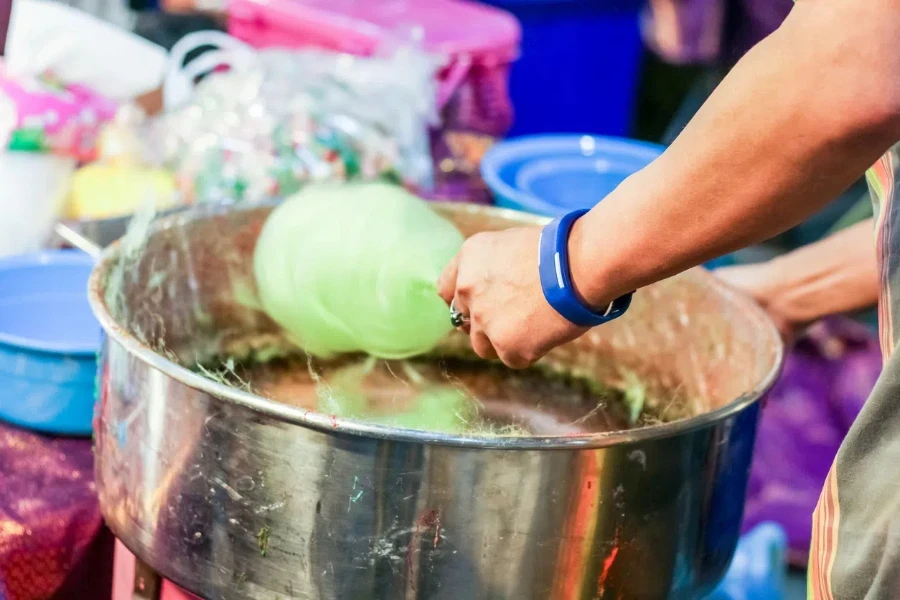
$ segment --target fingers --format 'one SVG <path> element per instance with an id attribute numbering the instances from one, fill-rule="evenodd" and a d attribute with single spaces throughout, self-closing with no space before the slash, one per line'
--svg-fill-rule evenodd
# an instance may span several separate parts
<path id="1" fill-rule="evenodd" d="M 437 293 L 448 304 L 468 318 L 458 330 L 468 334 L 473 351 L 481 358 L 485 360 L 494 360 L 499 359 L 510 368 L 523 369 L 532 365 L 535 361 L 519 349 L 499 351 L 485 329 L 487 323 L 482 319 L 487 315 L 473 314 L 469 301 L 479 305 L 475 309 L 483 308 L 484 302 L 478 304 L 478 297 L 472 293 L 472 288 L 464 283 L 460 285 L 460 274 L 461 252 L 447 264 L 437 282 Z M 473 265 L 467 262 L 462 269 L 471 269 Z M 506 339 L 500 331 L 500 339 Z M 467 271 L 464 275 L 472 275 Z"/>
<path id="2" fill-rule="evenodd" d="M 497 353 L 488 337 L 482 328 L 472 319 L 470 310 L 466 300 L 463 296 L 450 294 L 448 303 L 468 318 L 459 329 L 469 335 L 472 348 L 479 357 L 486 360 L 498 359 Z M 452 267 L 454 272 L 453 275 L 456 276 L 456 259 L 445 271 L 445 273 Z M 455 293 L 455 284 L 453 287 L 453 293 Z M 442 296 L 447 302 L 447 297 Z"/>
<path id="3" fill-rule="evenodd" d="M 734 266 L 722 267 L 713 271 L 717 277 L 732 287 L 741 288 L 747 287 L 748 280 L 752 282 L 752 273 L 749 273 L 746 267 L 742 265 L 740 266 Z"/>
<path id="4" fill-rule="evenodd" d="M 439 296 L 449 305 L 453 300 L 455 295 L 459 261 L 459 253 L 447 264 L 438 280 L 437 289 Z M 457 308 L 463 309 L 457 303 Z"/>
<path id="5" fill-rule="evenodd" d="M 499 352 L 498 357 L 507 367 L 518 370 L 525 369 L 531 366 L 535 362 L 527 358 L 518 353 L 510 352 Z"/>
<path id="6" fill-rule="evenodd" d="M 497 353 L 487 335 L 478 327 L 472 327 L 470 334 L 470 338 L 473 350 L 481 358 L 487 360 L 493 360 L 498 358 Z"/>
<path id="7" fill-rule="evenodd" d="M 458 329 L 469 335 L 471 331 L 471 323 L 470 310 L 466 301 L 461 296 L 457 295 L 451 299 L 451 305 L 459 312 L 467 318 Z"/>
<path id="8" fill-rule="evenodd" d="M 717 269 L 713 272 L 718 278 L 729 286 L 753 298 L 762 304 L 771 300 L 770 296 L 774 290 L 772 282 L 777 279 L 770 269 L 766 267 L 767 263 L 760 263 L 756 264 L 730 266 Z"/>

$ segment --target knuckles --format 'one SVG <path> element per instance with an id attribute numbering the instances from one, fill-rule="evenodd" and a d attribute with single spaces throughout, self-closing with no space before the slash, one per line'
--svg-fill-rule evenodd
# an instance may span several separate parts
<path id="1" fill-rule="evenodd" d="M 524 369 L 534 364 L 541 356 L 536 350 L 527 346 L 527 341 L 525 346 L 522 345 L 522 340 L 514 341 L 516 336 L 510 334 L 500 333 L 493 336 L 489 336 L 494 347 L 501 361 L 507 366 L 513 369 Z"/>

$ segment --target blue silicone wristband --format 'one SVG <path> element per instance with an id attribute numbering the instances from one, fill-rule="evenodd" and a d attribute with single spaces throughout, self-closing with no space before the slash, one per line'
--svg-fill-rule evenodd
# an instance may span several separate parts
<path id="1" fill-rule="evenodd" d="M 588 209 L 580 209 L 559 217 L 544 227 L 540 238 L 538 267 L 544 295 L 547 301 L 559 314 L 572 323 L 581 327 L 593 327 L 606 323 L 619 317 L 628 309 L 632 296 L 632 292 L 615 299 L 604 312 L 596 312 L 586 305 L 577 297 L 571 279 L 568 255 L 568 240 L 571 229 L 576 220 L 588 212 Z"/>

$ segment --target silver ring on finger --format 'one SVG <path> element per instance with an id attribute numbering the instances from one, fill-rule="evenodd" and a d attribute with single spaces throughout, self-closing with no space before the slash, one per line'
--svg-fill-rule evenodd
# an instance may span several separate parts
<path id="1" fill-rule="evenodd" d="M 459 310 L 455 307 L 455 298 L 450 305 L 450 319 L 451 325 L 455 328 L 459 328 L 464 326 L 469 323 L 469 316 L 465 315 Z"/>

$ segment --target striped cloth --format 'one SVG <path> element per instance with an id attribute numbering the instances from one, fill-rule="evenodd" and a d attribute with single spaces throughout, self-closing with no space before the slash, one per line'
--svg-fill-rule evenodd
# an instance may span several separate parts
<path id="1" fill-rule="evenodd" d="M 900 465 L 900 354 L 894 353 L 900 336 L 900 199 L 900 143 L 866 173 L 876 221 L 876 250 L 880 268 L 879 333 L 884 366 L 876 385 L 841 446 L 825 480 L 814 515 L 808 575 L 808 598 L 815 600 L 891 600 L 900 597 L 900 478 L 897 470 Z M 665 60 L 675 63 L 723 64 L 735 62 L 746 50 L 777 28 L 792 7 L 792 0 L 650 0 L 643 26 L 645 41 Z"/>
<path id="2" fill-rule="evenodd" d="M 897 475 L 900 452 L 900 356 L 895 351 L 900 334 L 900 222 L 898 175 L 900 171 L 900 143 L 875 164 L 867 175 L 876 218 L 876 249 L 881 277 L 879 308 L 880 341 L 884 367 L 876 386 L 841 447 L 828 475 L 815 512 L 810 559 L 808 597 L 817 600 L 900 599 L 900 479 Z"/>

